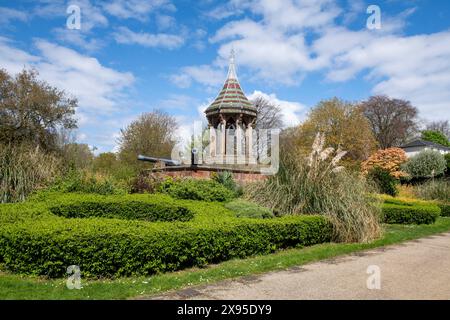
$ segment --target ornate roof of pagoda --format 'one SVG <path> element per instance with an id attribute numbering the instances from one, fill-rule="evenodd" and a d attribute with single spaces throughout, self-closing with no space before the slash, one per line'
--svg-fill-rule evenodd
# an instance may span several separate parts
<path id="1" fill-rule="evenodd" d="M 240 114 L 240 113 L 251 116 L 256 117 L 257 113 L 256 109 L 250 101 L 246 97 L 242 90 L 237 77 L 235 66 L 234 51 L 231 52 L 228 74 L 227 78 L 219 94 L 214 101 L 205 111 L 208 118 L 215 115 L 224 114 Z"/>

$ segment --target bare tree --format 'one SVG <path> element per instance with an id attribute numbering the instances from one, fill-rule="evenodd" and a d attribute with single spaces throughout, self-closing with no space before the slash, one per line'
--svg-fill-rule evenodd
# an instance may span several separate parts
<path id="1" fill-rule="evenodd" d="M 401 145 L 409 138 L 418 131 L 417 119 L 418 111 L 416 107 L 412 106 L 409 101 L 398 99 L 392 99 L 383 95 L 370 97 L 368 100 L 361 103 L 361 107 L 372 128 L 372 130 L 380 148 L 384 149 Z"/>
<path id="2" fill-rule="evenodd" d="M 263 97 L 259 96 L 252 101 L 252 104 L 256 107 L 258 114 L 256 122 L 256 129 L 272 129 L 279 128 L 279 129 L 283 127 L 283 122 L 282 117 L 281 108 Z"/>
<path id="3" fill-rule="evenodd" d="M 426 125 L 426 130 L 442 132 L 440 133 L 444 134 L 450 141 L 450 124 L 448 120 L 443 120 L 441 121 L 435 121 L 431 122 Z"/>

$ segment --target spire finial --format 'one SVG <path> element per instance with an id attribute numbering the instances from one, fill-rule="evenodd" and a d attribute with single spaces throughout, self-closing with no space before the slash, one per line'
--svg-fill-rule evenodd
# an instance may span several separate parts
<path id="1" fill-rule="evenodd" d="M 233 47 L 230 52 L 230 64 L 234 64 L 235 62 L 235 51 Z"/>
<path id="2" fill-rule="evenodd" d="M 235 68 L 235 53 L 234 48 L 232 48 L 230 54 L 229 63 L 229 67 L 227 79 L 236 79 L 237 81 L 237 76 Z"/>

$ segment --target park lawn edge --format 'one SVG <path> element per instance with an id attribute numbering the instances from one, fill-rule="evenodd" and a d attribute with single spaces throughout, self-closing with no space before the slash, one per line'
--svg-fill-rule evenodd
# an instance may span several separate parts
<path id="1" fill-rule="evenodd" d="M 273 271 L 283 270 L 291 267 L 319 261 L 357 252 L 390 245 L 450 231 L 450 218 L 440 217 L 434 225 L 387 225 L 383 237 L 373 242 L 364 244 L 359 243 L 347 244 L 327 243 L 307 247 L 282 250 L 273 254 L 257 256 L 243 259 L 234 259 L 203 268 L 195 268 L 155 275 L 147 277 L 120 278 L 112 280 L 82 280 L 83 289 L 78 290 L 69 290 L 66 286 L 66 279 L 47 279 L 39 277 L 17 275 L 0 271 L 0 299 L 120 299 L 149 298 L 153 296 L 195 285 L 211 284 L 222 280 L 231 279 Z"/>

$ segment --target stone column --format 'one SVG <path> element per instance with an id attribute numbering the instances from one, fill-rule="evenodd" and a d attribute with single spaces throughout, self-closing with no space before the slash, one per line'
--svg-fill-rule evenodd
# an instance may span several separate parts
<path id="1" fill-rule="evenodd" d="M 222 120 L 220 124 L 219 123 L 220 129 L 220 134 L 221 138 L 220 145 L 220 152 L 222 164 L 224 163 L 224 161 L 226 154 L 226 120 Z"/>
<path id="2" fill-rule="evenodd" d="M 236 120 L 236 153 L 235 155 L 237 164 L 241 164 L 243 163 L 242 158 L 242 131 L 241 127 L 240 122 L 239 120 Z"/>
<path id="3" fill-rule="evenodd" d="M 216 129 L 211 125 L 210 124 L 209 131 L 209 141 L 210 139 L 209 148 L 209 155 L 212 159 L 213 158 L 215 157 L 217 152 L 216 147 L 217 136 L 216 135 Z"/>
<path id="4" fill-rule="evenodd" d="M 246 132 L 247 139 L 246 148 L 246 152 L 248 159 L 248 164 L 256 164 L 256 159 L 253 153 L 253 129 L 251 124 L 249 125 L 248 126 Z"/>

